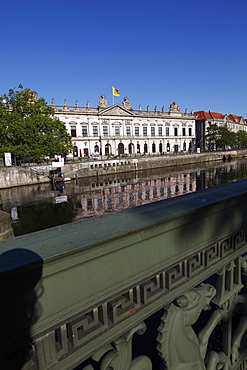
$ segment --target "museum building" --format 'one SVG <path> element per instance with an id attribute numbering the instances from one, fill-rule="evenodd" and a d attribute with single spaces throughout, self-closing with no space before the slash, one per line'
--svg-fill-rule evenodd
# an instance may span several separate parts
<path id="1" fill-rule="evenodd" d="M 174 102 L 170 105 L 168 112 L 164 112 L 164 108 L 159 112 L 155 106 L 153 111 L 150 110 L 149 106 L 143 111 L 140 105 L 138 110 L 133 110 L 128 98 L 123 99 L 122 105 L 116 104 L 109 106 L 105 95 L 101 95 L 98 108 L 91 108 L 88 102 L 85 107 L 79 107 L 77 100 L 74 107 L 68 106 L 65 99 L 63 106 L 56 106 L 53 98 L 52 105 L 55 110 L 55 114 L 65 125 L 69 133 L 71 134 L 74 147 L 73 156 L 78 157 L 117 155 L 121 155 L 125 154 L 132 155 L 145 153 L 150 155 L 171 153 L 178 152 L 189 152 L 195 149 L 195 116 L 193 112 L 189 113 L 186 111 L 182 113 L 179 106 Z"/>

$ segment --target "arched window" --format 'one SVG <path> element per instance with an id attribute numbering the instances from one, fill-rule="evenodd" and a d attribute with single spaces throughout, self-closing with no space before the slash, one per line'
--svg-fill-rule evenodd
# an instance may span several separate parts
<path id="1" fill-rule="evenodd" d="M 105 147 L 105 155 L 111 154 L 111 145 L 110 144 L 106 144 Z"/>
<path id="2" fill-rule="evenodd" d="M 95 153 L 99 153 L 99 146 L 96 144 L 94 147 L 94 151 Z"/>
<path id="3" fill-rule="evenodd" d="M 186 142 L 184 142 L 183 145 L 183 151 L 186 151 Z"/>
<path id="4" fill-rule="evenodd" d="M 140 151 L 140 144 L 138 142 L 137 147 L 137 152 L 139 155 Z"/>
<path id="5" fill-rule="evenodd" d="M 160 143 L 159 146 L 159 153 L 162 153 L 162 143 Z"/>
<path id="6" fill-rule="evenodd" d="M 152 153 L 155 153 L 156 151 L 156 146 L 154 142 L 152 145 Z"/>
<path id="7" fill-rule="evenodd" d="M 128 149 L 129 153 L 130 154 L 134 153 L 134 145 L 135 144 L 131 143 L 128 145 Z"/>
<path id="8" fill-rule="evenodd" d="M 144 153 L 147 153 L 148 151 L 148 146 L 146 142 L 144 145 Z"/>
<path id="9" fill-rule="evenodd" d="M 171 144 L 167 143 L 167 152 L 170 152 L 170 145 Z"/>
<path id="10" fill-rule="evenodd" d="M 119 156 L 120 154 L 124 154 L 124 147 L 123 143 L 119 143 L 118 146 L 118 152 Z"/>

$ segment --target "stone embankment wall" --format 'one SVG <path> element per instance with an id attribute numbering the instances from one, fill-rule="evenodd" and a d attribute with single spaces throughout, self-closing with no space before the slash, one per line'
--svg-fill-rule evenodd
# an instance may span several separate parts
<path id="1" fill-rule="evenodd" d="M 14 237 L 14 234 L 11 221 L 10 214 L 0 211 L 0 240 L 3 240 Z"/>
<path id="2" fill-rule="evenodd" d="M 74 178 L 98 176 L 109 174 L 115 174 L 119 173 L 145 170 L 154 168 L 158 168 L 180 166 L 187 164 L 191 164 L 222 160 L 223 156 L 228 157 L 229 155 L 233 158 L 247 157 L 247 149 L 245 150 L 213 152 L 214 153 L 191 154 L 172 155 L 148 156 L 137 158 L 119 158 L 107 160 L 103 160 L 85 161 L 68 164 L 61 168 L 65 177 Z M 48 176 L 49 172 L 52 168 L 51 166 L 33 166 L 29 167 L 4 167 L 0 168 L 0 188 L 6 188 L 25 185 L 49 182 L 50 180 Z"/>
<path id="3" fill-rule="evenodd" d="M 120 173 L 125 172 L 146 170 L 154 168 L 181 166 L 188 164 L 201 163 L 213 161 L 220 161 L 225 155 L 226 159 L 229 155 L 233 158 L 247 157 L 247 150 L 239 150 L 237 151 L 225 151 L 209 153 L 195 154 L 165 155 L 134 158 L 119 158 L 101 161 L 101 160 L 71 164 L 67 164 L 61 171 L 65 173 L 65 177 L 75 178 L 97 176 Z"/>
<path id="4" fill-rule="evenodd" d="M 50 181 L 46 172 L 42 171 L 37 173 L 36 171 L 32 170 L 32 168 L 30 167 L 18 167 L 12 166 L 10 167 L 0 167 L 0 188 L 8 188 L 16 186 L 29 185 L 33 184 L 46 182 Z"/>

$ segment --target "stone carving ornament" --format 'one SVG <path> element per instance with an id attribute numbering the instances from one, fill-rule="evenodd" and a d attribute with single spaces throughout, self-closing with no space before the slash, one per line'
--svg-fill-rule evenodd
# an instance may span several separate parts
<path id="1" fill-rule="evenodd" d="M 141 323 L 123 335 L 118 338 L 111 344 L 102 349 L 92 357 L 95 361 L 100 361 L 100 370 L 152 370 L 152 363 L 150 359 L 146 356 L 138 356 L 132 360 L 132 338 L 135 333 L 141 335 L 146 331 L 146 326 L 144 322 Z M 93 366 L 89 365 L 82 370 L 93 370 Z"/>
<path id="2" fill-rule="evenodd" d="M 191 290 L 180 297 L 166 310 L 164 315 L 161 320 L 161 324 L 158 329 L 159 334 L 157 338 L 158 344 L 157 348 L 161 357 L 162 357 L 167 370 L 202 370 L 229 369 L 229 358 L 222 352 L 217 353 L 213 351 L 209 353 L 208 358 L 205 359 L 207 347 L 210 335 L 216 326 L 222 319 L 227 319 L 229 312 L 226 310 L 215 310 L 212 314 L 210 318 L 197 336 L 192 327 L 192 326 L 198 319 L 202 311 L 210 309 L 209 303 L 216 294 L 216 289 L 212 286 L 208 284 L 203 284 L 199 287 Z"/>
<path id="3" fill-rule="evenodd" d="M 124 97 L 123 102 L 124 109 L 125 108 L 129 110 L 133 109 L 132 108 L 130 101 L 129 103 L 129 98 L 128 97 Z"/>
<path id="4" fill-rule="evenodd" d="M 99 104 L 99 108 L 107 108 L 108 106 L 108 102 L 105 95 L 101 95 L 100 97 Z"/>
<path id="5" fill-rule="evenodd" d="M 171 113 L 180 113 L 180 107 L 175 103 L 177 102 L 174 102 L 170 104 L 169 111 Z"/>

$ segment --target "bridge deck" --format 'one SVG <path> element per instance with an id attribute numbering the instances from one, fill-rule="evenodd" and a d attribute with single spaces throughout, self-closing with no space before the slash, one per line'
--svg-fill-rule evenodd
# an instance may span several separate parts
<path id="1" fill-rule="evenodd" d="M 234 260 L 234 282 L 230 292 L 218 292 L 214 302 L 220 306 L 240 290 L 242 286 L 239 281 L 239 257 L 246 253 L 247 203 L 247 179 L 190 194 L 84 220 L 0 242 L 0 261 L 2 304 L 4 322 L 0 340 L 6 347 L 6 353 L 21 340 L 29 324 L 15 313 L 18 302 L 24 302 L 22 298 L 33 290 L 38 304 L 38 313 L 35 321 L 30 326 L 29 335 L 35 340 L 36 350 L 40 369 L 69 369 L 91 356 L 96 350 L 105 346 L 115 338 L 172 301 L 179 296 L 214 274 L 222 271 Z M 57 350 L 58 332 L 61 337 L 60 350 Z M 50 356 L 43 356 L 47 350 Z"/>

